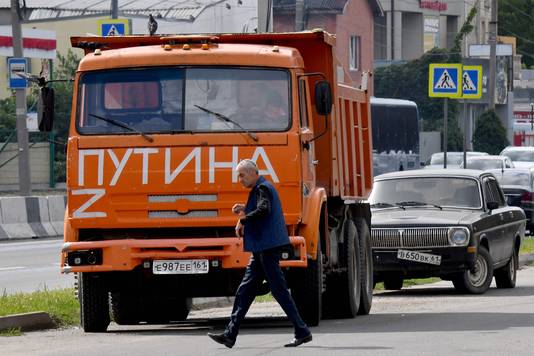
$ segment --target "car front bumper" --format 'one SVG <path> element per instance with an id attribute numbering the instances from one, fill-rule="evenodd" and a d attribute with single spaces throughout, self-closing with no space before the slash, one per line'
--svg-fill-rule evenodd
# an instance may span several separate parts
<path id="1" fill-rule="evenodd" d="M 474 266 L 476 254 L 476 248 L 464 246 L 462 247 L 428 248 L 408 249 L 406 250 L 421 252 L 441 256 L 441 263 L 436 265 L 400 259 L 397 256 L 399 248 L 377 248 L 373 249 L 374 272 L 377 275 L 391 273 L 401 273 L 407 277 L 430 276 L 439 276 L 472 269 Z"/>

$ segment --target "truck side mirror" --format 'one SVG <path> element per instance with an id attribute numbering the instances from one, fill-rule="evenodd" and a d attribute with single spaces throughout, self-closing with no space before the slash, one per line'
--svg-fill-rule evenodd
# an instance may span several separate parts
<path id="1" fill-rule="evenodd" d="M 486 204 L 487 209 L 490 210 L 490 211 L 498 208 L 498 202 L 492 201 L 488 201 Z"/>
<path id="2" fill-rule="evenodd" d="M 39 96 L 38 119 L 38 127 L 41 132 L 47 132 L 52 130 L 54 117 L 54 89 L 46 87 L 42 87 Z"/>
<path id="3" fill-rule="evenodd" d="M 332 96 L 331 89 L 330 85 L 328 81 L 320 80 L 315 85 L 315 102 L 316 110 L 319 115 L 330 115 L 332 108 Z"/>

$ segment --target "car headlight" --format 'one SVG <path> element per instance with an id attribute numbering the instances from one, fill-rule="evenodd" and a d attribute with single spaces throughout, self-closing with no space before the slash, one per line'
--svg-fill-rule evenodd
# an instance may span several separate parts
<path id="1" fill-rule="evenodd" d="M 465 228 L 453 228 L 455 229 L 451 229 L 449 236 L 450 241 L 453 246 L 462 246 L 467 245 L 467 244 L 469 240 L 469 231 Z"/>

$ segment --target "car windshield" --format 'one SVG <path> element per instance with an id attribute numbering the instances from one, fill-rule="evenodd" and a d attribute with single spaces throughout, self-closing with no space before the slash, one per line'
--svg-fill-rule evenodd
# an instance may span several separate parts
<path id="1" fill-rule="evenodd" d="M 369 200 L 371 204 L 411 205 L 418 206 L 412 202 L 417 202 L 423 204 L 456 207 L 480 208 L 481 204 L 479 186 L 476 180 L 468 178 L 446 177 L 412 177 L 410 178 L 399 178 L 395 179 L 379 180 L 375 182 Z M 407 202 L 412 204 L 404 204 Z"/>
<path id="2" fill-rule="evenodd" d="M 102 134 L 133 133 L 118 125 L 109 124 L 111 119 L 144 133 L 246 131 L 286 131 L 289 125 L 289 78 L 288 71 L 269 69 L 223 68 L 157 67 L 159 68 L 125 69 L 86 73 L 80 78 L 77 129 L 81 134 Z M 103 117 L 109 121 L 98 120 L 95 116 Z"/>
<path id="3" fill-rule="evenodd" d="M 526 162 L 534 162 L 534 151 L 520 150 L 511 150 L 509 151 L 505 151 L 501 154 L 508 157 L 513 161 Z"/>
<path id="4" fill-rule="evenodd" d="M 503 164 L 502 160 L 496 159 L 490 159 L 478 158 L 476 159 L 468 159 L 467 162 L 467 168 L 471 169 L 484 170 L 502 168 Z"/>

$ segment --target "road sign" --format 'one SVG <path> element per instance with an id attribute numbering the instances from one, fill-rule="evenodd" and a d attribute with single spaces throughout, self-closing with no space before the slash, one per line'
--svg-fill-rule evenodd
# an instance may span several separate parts
<path id="1" fill-rule="evenodd" d="M 26 74 L 27 70 L 27 63 L 26 58 L 16 58 L 8 58 L 8 71 L 9 81 L 8 88 L 13 89 L 24 89 L 28 87 L 27 80 L 17 74 L 17 73 Z"/>
<path id="2" fill-rule="evenodd" d="M 429 66 L 429 97 L 458 98 L 462 96 L 462 64 L 438 63 L 434 63 Z"/>
<path id="3" fill-rule="evenodd" d="M 463 92 L 462 98 L 467 99 L 478 99 L 482 97 L 482 66 L 463 66 L 462 86 Z"/>
<path id="4" fill-rule="evenodd" d="M 102 19 L 98 21 L 99 35 L 104 36 L 121 36 L 130 34 L 130 19 Z"/>

